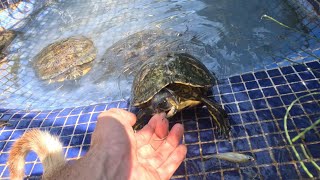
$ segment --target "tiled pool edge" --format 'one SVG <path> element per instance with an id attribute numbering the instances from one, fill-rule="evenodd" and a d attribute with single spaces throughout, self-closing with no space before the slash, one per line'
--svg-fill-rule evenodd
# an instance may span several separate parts
<path id="1" fill-rule="evenodd" d="M 307 92 L 320 91 L 320 85 L 319 83 L 320 73 L 311 78 L 305 66 L 301 65 L 281 67 L 273 69 L 253 72 L 231 77 L 218 86 L 214 88 L 214 98 L 228 110 L 233 128 L 233 137 L 231 143 L 221 140 L 217 140 L 212 132 L 212 125 L 205 110 L 198 108 L 185 111 L 177 116 L 176 120 L 183 123 L 186 129 L 186 133 L 184 137 L 184 141 L 188 146 L 188 154 L 187 159 L 184 163 L 184 170 L 180 169 L 177 171 L 178 177 L 182 177 L 181 173 L 189 171 L 191 172 L 184 174 L 191 177 L 194 170 L 190 170 L 189 164 L 194 160 L 202 160 L 202 156 L 217 152 L 219 148 L 223 147 L 230 151 L 231 145 L 233 150 L 247 152 L 254 151 L 259 156 L 264 153 L 269 152 L 268 147 L 259 147 L 261 144 L 255 144 L 258 139 L 265 141 L 265 144 L 272 143 L 273 139 L 268 137 L 281 137 L 279 141 L 283 140 L 283 135 L 276 132 L 271 132 L 281 128 L 279 123 L 275 123 L 283 118 L 285 108 L 297 95 L 301 95 Z M 129 104 L 124 101 L 120 101 L 112 103 L 95 105 L 84 107 L 66 108 L 61 110 L 41 111 L 6 110 L 1 109 L 1 119 L 9 119 L 13 126 L 4 128 L 0 130 L 1 137 L 0 144 L 1 149 L 0 162 L 1 177 L 7 177 L 8 173 L 5 169 L 5 165 L 7 154 L 13 139 L 18 138 L 27 128 L 35 128 L 48 129 L 51 133 L 60 135 L 66 147 L 66 153 L 69 158 L 75 158 L 83 155 L 89 147 L 90 134 L 94 128 L 97 116 L 101 111 L 115 107 L 127 109 Z M 216 169 L 214 172 L 202 172 L 202 175 L 215 175 L 226 176 L 223 174 L 235 171 L 232 165 L 228 164 L 219 164 L 220 171 Z M 41 167 L 37 161 L 35 167 L 33 162 L 36 157 L 34 154 L 28 156 L 27 169 L 30 165 L 28 172 L 32 172 L 33 175 L 41 173 Z M 270 167 L 275 168 L 276 175 L 281 175 L 283 172 L 280 167 L 271 165 L 264 165 L 264 160 L 258 159 L 258 163 L 252 167 L 257 167 L 257 172 L 263 173 L 266 167 Z M 306 65 L 320 71 L 320 65 L 318 60 L 307 63 Z M 309 117 L 309 115 L 301 113 L 296 108 L 297 117 Z M 311 145 L 319 145 L 319 135 L 312 141 Z M 294 128 L 298 128 L 294 123 L 290 130 L 290 133 L 295 133 Z M 238 175 L 242 178 L 241 169 L 244 166 L 239 166 L 240 170 L 236 170 Z M 242 141 L 251 144 L 249 149 L 243 145 Z M 196 119 L 198 123 L 192 124 L 186 120 L 192 120 Z M 319 163 L 320 159 L 318 157 L 314 159 Z M 259 132 L 252 131 L 257 128 Z M 284 146 L 287 152 L 288 146 Z M 270 124 L 277 124 L 271 127 Z"/>

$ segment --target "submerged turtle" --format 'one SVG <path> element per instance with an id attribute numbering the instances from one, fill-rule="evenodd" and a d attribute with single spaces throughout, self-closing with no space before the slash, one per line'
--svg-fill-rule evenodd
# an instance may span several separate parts
<path id="1" fill-rule="evenodd" d="M 52 82 L 60 82 L 66 80 L 73 80 L 88 73 L 91 69 L 93 60 L 96 58 L 96 48 L 91 40 L 83 36 L 76 36 L 67 38 L 51 44 L 43 49 L 35 58 L 34 65 L 39 77 L 43 80 L 49 80 Z"/>
<path id="2" fill-rule="evenodd" d="M 212 101 L 207 97 L 207 93 L 211 87 L 217 83 L 217 81 L 213 74 L 198 60 L 194 57 L 185 53 L 170 53 L 170 54 L 159 56 L 151 59 L 143 64 L 134 79 L 132 90 L 132 98 L 131 105 L 141 108 L 137 115 L 139 120 L 142 116 L 162 112 L 166 112 L 168 118 L 172 117 L 177 112 L 185 108 L 194 106 L 202 103 L 206 105 L 211 116 L 216 126 L 218 127 L 218 131 L 222 132 L 226 136 L 228 136 L 230 130 L 230 126 L 227 117 L 227 113 L 217 104 Z"/>
<path id="3" fill-rule="evenodd" d="M 5 58 L 6 54 L 5 51 L 8 46 L 13 40 L 16 36 L 16 33 L 15 32 L 11 30 L 7 30 L 3 29 L 0 28 L 0 63 L 2 59 Z"/>

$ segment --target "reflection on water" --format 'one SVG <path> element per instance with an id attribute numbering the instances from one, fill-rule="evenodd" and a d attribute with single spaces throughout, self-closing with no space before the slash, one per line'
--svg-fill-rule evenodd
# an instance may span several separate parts
<path id="1" fill-rule="evenodd" d="M 143 0 L 135 1 L 131 0 L 119 1 L 115 0 L 89 1 L 82 0 L 78 1 L 67 0 L 52 2 L 38 13 L 34 15 L 27 25 L 21 29 L 19 34 L 9 49 L 10 54 L 7 68 L 1 68 L 0 79 L 3 83 L 0 99 L 3 108 L 14 108 L 49 109 L 91 104 L 116 100 L 129 97 L 131 88 L 132 76 L 138 67 L 139 63 L 156 54 L 168 51 L 180 51 L 187 52 L 198 58 L 212 71 L 220 78 L 247 71 L 271 63 L 272 59 L 266 57 L 275 52 L 284 44 L 292 43 L 286 29 L 272 23 L 260 20 L 261 15 L 268 14 L 291 26 L 296 26 L 297 20 L 293 11 L 281 0 L 256 1 L 252 0 L 241 1 L 233 0 Z M 69 81 L 61 83 L 48 83 L 38 78 L 31 64 L 37 54 L 46 46 L 61 39 L 76 35 L 84 35 L 93 41 L 98 50 L 96 59 L 90 72 L 76 81 Z M 282 38 L 280 43 L 278 37 Z M 118 92 L 120 88 L 122 95 Z"/>

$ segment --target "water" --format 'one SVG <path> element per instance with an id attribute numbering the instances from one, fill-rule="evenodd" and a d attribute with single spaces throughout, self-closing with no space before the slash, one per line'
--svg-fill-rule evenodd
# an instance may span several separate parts
<path id="1" fill-rule="evenodd" d="M 138 66 L 133 66 L 152 56 L 164 51 L 176 51 L 187 52 L 198 58 L 221 79 L 229 76 L 253 70 L 255 68 L 262 68 L 274 60 L 269 56 L 276 53 L 284 46 L 297 44 L 292 33 L 288 30 L 272 22 L 259 19 L 263 14 L 267 14 L 292 27 L 296 27 L 299 23 L 293 10 L 282 0 L 266 0 L 262 1 L 248 0 L 243 1 L 233 0 L 132 0 L 103 0 L 97 1 L 87 0 L 52 1 L 40 11 L 29 18 L 28 22 L 25 26 L 17 28 L 20 33 L 9 48 L 9 62 L 1 65 L 0 79 L 2 83 L 0 100 L 2 108 L 43 109 L 50 109 L 92 104 L 129 98 L 133 75 Z M 34 57 L 47 45 L 56 41 L 74 35 L 84 35 L 93 41 L 98 51 L 97 57 L 90 72 L 79 80 L 60 83 L 50 83 L 40 80 L 31 65 Z M 125 75 L 119 76 L 125 71 Z"/>

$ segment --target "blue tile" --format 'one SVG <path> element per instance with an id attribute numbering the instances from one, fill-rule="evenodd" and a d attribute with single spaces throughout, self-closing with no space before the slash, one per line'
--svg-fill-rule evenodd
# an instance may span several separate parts
<path id="1" fill-rule="evenodd" d="M 291 116 L 296 116 L 305 114 L 300 105 L 296 105 L 292 106 L 292 107 L 289 113 Z"/>
<path id="2" fill-rule="evenodd" d="M 320 112 L 320 107 L 318 103 L 314 101 L 314 102 L 307 103 L 303 103 L 302 105 L 304 110 L 307 114 L 311 114 L 315 112 Z"/>
<path id="3" fill-rule="evenodd" d="M 101 112 L 105 110 L 106 108 L 106 104 L 100 104 L 102 105 L 97 105 L 94 110 L 96 112 Z"/>
<path id="4" fill-rule="evenodd" d="M 282 94 L 287 94 L 292 93 L 292 91 L 288 85 L 281 85 L 276 87 L 279 93 Z"/>
<path id="5" fill-rule="evenodd" d="M 302 128 L 306 128 L 310 126 L 311 124 L 308 118 L 309 117 L 303 116 L 299 117 L 297 117 L 293 118 L 293 120 L 295 124 L 297 127 L 297 128 L 301 129 Z"/>
<path id="6" fill-rule="evenodd" d="M 268 135 L 265 135 L 267 141 L 269 145 L 269 146 L 273 147 L 277 147 L 286 145 L 286 143 L 283 138 L 285 138 L 280 135 L 281 134 L 272 134 Z"/>
<path id="7" fill-rule="evenodd" d="M 264 71 L 260 71 L 262 72 L 256 72 L 254 73 L 257 79 L 263 79 L 268 78 L 268 76 L 266 72 Z"/>
<path id="8" fill-rule="evenodd" d="M 54 127 L 50 129 L 50 133 L 56 135 L 60 135 L 62 128 L 63 127 Z"/>
<path id="9" fill-rule="evenodd" d="M 234 76 L 229 78 L 231 83 L 238 83 L 242 81 L 240 77 L 241 76 Z"/>
<path id="10" fill-rule="evenodd" d="M 118 107 L 118 103 L 116 102 L 111 102 L 113 103 L 109 103 L 107 107 L 107 109 L 116 108 Z"/>
<path id="11" fill-rule="evenodd" d="M 1 153 L 0 156 L 0 164 L 6 164 L 9 156 L 9 153 Z"/>
<path id="12" fill-rule="evenodd" d="M 300 76 L 302 80 L 308 80 L 315 79 L 315 76 L 309 72 L 307 71 L 308 72 L 303 72 L 299 73 L 299 77 Z"/>
<path id="13" fill-rule="evenodd" d="M 25 130 L 14 130 L 14 131 L 11 136 L 10 139 L 10 140 L 14 140 L 19 138 L 24 134 Z"/>
<path id="14" fill-rule="evenodd" d="M 230 141 L 220 141 L 222 142 L 217 142 L 217 146 L 218 150 L 219 153 L 223 153 L 232 151 L 232 145 Z"/>
<path id="15" fill-rule="evenodd" d="M 259 152 L 255 152 L 254 155 L 256 161 L 258 165 L 267 164 L 272 164 L 273 162 L 268 151 L 261 151 Z"/>
<path id="16" fill-rule="evenodd" d="M 84 107 L 84 110 L 83 108 L 82 113 L 88 113 L 93 112 L 93 111 L 95 107 L 95 105 L 91 105 L 91 106 Z"/>
<path id="17" fill-rule="evenodd" d="M 267 101 L 270 107 L 276 107 L 283 106 L 283 104 L 280 98 L 278 97 L 273 97 L 271 98 L 267 98 Z"/>
<path id="18" fill-rule="evenodd" d="M 62 131 L 61 136 L 65 136 L 72 135 L 73 134 L 74 126 L 67 126 L 63 127 Z"/>
<path id="19" fill-rule="evenodd" d="M 86 134 L 85 139 L 83 144 L 89 144 L 90 146 L 91 142 L 91 138 L 92 134 Z"/>
<path id="20" fill-rule="evenodd" d="M 271 121 L 272 122 L 261 122 L 261 126 L 263 130 L 264 133 L 271 133 L 278 132 L 279 130 L 276 125 L 275 122 Z"/>
<path id="21" fill-rule="evenodd" d="M 318 81 L 316 80 L 312 80 L 310 81 L 305 81 L 305 83 L 309 90 L 310 89 L 320 89 L 320 85 Z"/>
<path id="22" fill-rule="evenodd" d="M 198 126 L 200 130 L 202 129 L 206 129 L 212 127 L 211 122 L 209 118 L 200 118 L 202 119 L 198 119 Z M 196 121 L 195 122 L 196 124 Z"/>
<path id="23" fill-rule="evenodd" d="M 71 112 L 70 115 L 78 115 L 82 113 L 83 107 L 76 107 L 78 108 L 74 108 Z"/>
<path id="24" fill-rule="evenodd" d="M 29 175 L 31 172 L 33 165 L 34 164 L 25 164 L 25 170 L 24 171 L 26 175 Z"/>
<path id="25" fill-rule="evenodd" d="M 271 165 L 272 166 L 265 166 L 259 167 L 261 175 L 266 179 L 279 180 L 280 180 L 280 178 L 277 173 L 277 170 L 275 166 Z"/>
<path id="26" fill-rule="evenodd" d="M 48 127 L 52 126 L 52 125 L 54 122 L 54 120 L 52 119 L 45 119 L 43 122 L 41 127 Z"/>
<path id="27" fill-rule="evenodd" d="M 200 138 L 201 142 L 211 141 L 215 139 L 214 138 L 213 131 L 211 130 L 206 130 L 204 131 L 200 131 Z"/>
<path id="28" fill-rule="evenodd" d="M 249 81 L 251 82 L 246 82 L 245 84 L 247 89 L 250 90 L 251 89 L 255 89 L 259 88 L 259 86 L 257 82 L 255 81 Z"/>
<path id="29" fill-rule="evenodd" d="M 0 152 L 4 147 L 6 142 L 4 141 L 2 142 L 0 142 Z"/>
<path id="30" fill-rule="evenodd" d="M 130 102 L 128 101 L 122 101 L 120 102 L 119 103 L 119 104 L 118 108 L 120 108 L 124 109 L 129 107 Z"/>
<path id="31" fill-rule="evenodd" d="M 20 119 L 25 115 L 23 114 L 14 114 L 13 117 L 11 114 L 10 117 L 12 116 L 12 118 L 15 119 Z M 5 119 L 8 120 L 10 119 Z"/>
<path id="32" fill-rule="evenodd" d="M 261 87 L 268 87 L 273 86 L 273 85 L 270 79 L 262 79 L 257 81 L 259 82 L 259 83 Z"/>
<path id="33" fill-rule="evenodd" d="M 223 103 L 230 103 L 235 102 L 235 100 L 233 94 L 222 94 L 221 97 Z"/>
<path id="34" fill-rule="evenodd" d="M 186 157 L 190 158 L 193 157 L 200 156 L 200 152 L 199 145 L 187 145 L 187 153 Z"/>
<path id="35" fill-rule="evenodd" d="M 257 116 L 260 121 L 266 120 L 270 120 L 274 119 L 270 110 L 258 110 L 260 111 L 256 111 Z"/>
<path id="36" fill-rule="evenodd" d="M 201 144 L 202 152 L 203 155 L 211 155 L 217 153 L 216 146 L 214 143 L 208 143 L 204 144 Z"/>
<path id="37" fill-rule="evenodd" d="M 219 88 L 220 92 L 223 93 L 232 93 L 232 90 L 230 85 L 220 85 Z"/>
<path id="38" fill-rule="evenodd" d="M 307 69 L 304 65 L 298 64 L 300 65 L 293 65 L 294 68 L 297 72 L 306 71 Z"/>
<path id="39" fill-rule="evenodd" d="M 181 163 L 179 167 L 177 169 L 174 174 L 174 176 L 183 175 L 185 175 L 186 172 L 185 171 L 184 163 Z"/>
<path id="40" fill-rule="evenodd" d="M 249 97 L 252 99 L 256 99 L 264 97 L 263 96 L 262 92 L 260 92 L 262 91 L 258 89 L 256 90 L 248 91 Z"/>
<path id="41" fill-rule="evenodd" d="M 256 137 L 251 137 L 250 140 L 251 145 L 252 149 L 260 149 L 267 148 L 267 145 L 263 137 L 264 136 L 260 136 Z"/>
<path id="42" fill-rule="evenodd" d="M 189 120 L 184 122 L 184 127 L 185 131 L 196 130 L 197 130 L 197 122 L 194 120 Z M 207 124 L 207 122 L 205 121 L 201 121 L 203 122 Z M 210 124 L 209 128 L 211 126 L 211 122 Z"/>
<path id="43" fill-rule="evenodd" d="M 304 141 L 307 143 L 310 143 L 319 142 L 319 137 L 315 131 L 313 130 L 311 130 L 306 133 L 304 139 L 305 137 Z M 309 150 L 311 151 L 310 148 Z"/>
<path id="44" fill-rule="evenodd" d="M 66 118 L 64 117 L 60 117 L 62 118 L 56 118 L 55 122 L 54 122 L 53 126 L 63 126 L 65 122 Z"/>
<path id="45" fill-rule="evenodd" d="M 289 74 L 291 75 L 286 75 L 285 77 L 289 83 L 296 82 L 297 82 L 301 81 L 299 77 L 295 74 Z"/>
<path id="46" fill-rule="evenodd" d="M 291 118 L 287 119 L 287 129 L 290 130 L 294 130 L 295 128 L 295 127 L 291 119 L 289 119 Z M 279 127 L 283 132 L 284 130 L 284 121 L 285 120 L 281 119 L 279 120 L 278 121 Z"/>
<path id="47" fill-rule="evenodd" d="M 232 132 L 232 137 L 246 137 L 246 129 L 242 126 L 233 126 L 232 129 L 231 134 Z"/>
<path id="48" fill-rule="evenodd" d="M 295 73 L 294 72 L 294 71 L 292 67 L 290 66 L 286 66 L 288 67 L 282 67 L 280 68 L 282 73 L 285 74 Z"/>
<path id="49" fill-rule="evenodd" d="M 80 151 L 80 148 L 78 147 L 70 147 L 68 150 L 67 154 L 67 158 L 77 158 Z"/>
<path id="50" fill-rule="evenodd" d="M 202 164 L 201 159 L 195 159 L 191 160 L 187 160 L 186 163 L 187 170 L 187 174 L 200 174 L 198 173 L 202 172 Z"/>
<path id="51" fill-rule="evenodd" d="M 89 122 L 90 118 L 91 115 L 89 114 L 83 114 L 81 115 L 80 116 L 78 122 L 79 123 L 84 123 Z"/>
<path id="52" fill-rule="evenodd" d="M 62 142 L 64 147 L 69 146 L 69 143 L 71 139 L 71 136 L 63 136 L 65 137 L 60 137 L 60 141 Z"/>
<path id="53" fill-rule="evenodd" d="M 311 144 L 307 145 L 306 149 L 307 148 L 314 159 L 320 158 L 319 148 L 320 146 L 319 140 L 318 143 L 314 144 Z"/>
<path id="54" fill-rule="evenodd" d="M 268 70 L 267 73 L 268 73 L 270 77 L 279 76 L 281 75 L 280 71 L 278 69 L 274 69 L 272 70 Z"/>
<path id="55" fill-rule="evenodd" d="M 230 162 L 226 160 L 220 159 L 221 170 L 222 169 L 227 169 L 236 168 L 237 166 L 237 164 L 232 162 Z"/>
<path id="56" fill-rule="evenodd" d="M 238 114 L 231 114 L 233 115 L 228 115 L 230 122 L 231 123 L 232 122 L 234 124 L 241 124 L 242 123 L 241 118 L 242 117 Z"/>
<path id="57" fill-rule="evenodd" d="M 92 122 L 97 121 L 98 117 L 98 115 L 101 113 L 93 113 L 90 120 Z"/>
<path id="58" fill-rule="evenodd" d="M 184 135 L 185 139 L 185 143 L 189 143 L 187 144 L 191 143 L 195 143 L 199 141 L 198 138 L 198 133 L 196 132 L 186 132 Z"/>
<path id="59" fill-rule="evenodd" d="M 247 139 L 235 139 L 233 142 L 235 149 L 235 151 L 249 151 L 250 149 L 250 147 Z"/>
<path id="60" fill-rule="evenodd" d="M 7 142 L 7 144 L 5 146 L 2 151 L 5 152 L 9 152 L 9 151 L 11 148 L 14 142 L 15 141 L 11 141 Z"/>
<path id="61" fill-rule="evenodd" d="M 88 133 L 93 132 L 96 126 L 96 123 L 90 123 L 87 131 Z"/>
<path id="62" fill-rule="evenodd" d="M 245 90 L 245 86 L 241 83 L 237 83 L 239 84 L 232 84 L 233 93 L 234 92 L 244 91 Z"/>
<path id="63" fill-rule="evenodd" d="M 8 166 L 7 166 L 4 171 L 2 175 L 2 177 L 9 177 L 9 173 Z"/>
<path id="64" fill-rule="evenodd" d="M 271 87 L 269 88 L 263 88 L 262 90 L 265 97 L 273 96 L 278 95 L 278 94 L 275 89 L 276 88 Z"/>
<path id="65" fill-rule="evenodd" d="M 60 112 L 55 112 L 48 114 L 49 115 L 45 118 L 52 119 L 56 118 L 59 113 Z"/>
<path id="66" fill-rule="evenodd" d="M 84 134 L 86 132 L 88 124 L 78 124 L 76 127 L 74 134 Z"/>
<path id="67" fill-rule="evenodd" d="M 79 116 L 68 116 L 67 120 L 65 124 L 66 125 L 75 125 Z"/>
<path id="68" fill-rule="evenodd" d="M 243 180 L 244 179 L 248 179 L 252 180 L 262 175 L 258 172 L 258 168 L 254 167 L 248 167 L 240 170 Z"/>
<path id="69" fill-rule="evenodd" d="M 312 174 L 316 177 L 317 177 L 316 174 L 317 176 L 318 172 L 312 163 L 306 162 L 304 162 L 305 165 L 310 172 Z M 298 168 L 303 179 L 310 179 L 310 178 L 306 173 L 304 169 L 300 166 L 298 166 Z M 319 162 L 315 162 L 318 164 L 319 164 Z M 319 174 L 318 176 L 319 177 Z"/>
<path id="70" fill-rule="evenodd" d="M 286 164 L 288 165 L 279 165 L 279 169 L 281 176 L 286 178 L 287 179 L 297 179 L 295 178 L 299 177 L 295 169 L 296 169 L 294 165 L 290 164 Z M 291 169 L 289 172 L 288 169 Z"/>
<path id="71" fill-rule="evenodd" d="M 293 94 L 288 94 L 290 95 L 285 95 L 281 96 L 281 98 L 284 104 L 286 105 L 290 105 L 296 98 Z"/>
<path id="72" fill-rule="evenodd" d="M 241 116 L 244 123 L 253 122 L 255 122 L 257 119 L 256 114 L 255 116 L 254 112 L 243 112 L 245 113 L 241 113 Z"/>
<path id="73" fill-rule="evenodd" d="M 260 124 L 247 124 L 249 125 L 245 125 L 246 130 L 249 136 L 258 135 L 262 134 L 262 131 L 259 125 Z"/>
<path id="74" fill-rule="evenodd" d="M 320 69 L 320 63 L 316 61 L 314 61 L 312 62 L 306 63 L 307 66 L 314 69 Z"/>
<path id="75" fill-rule="evenodd" d="M 36 161 L 38 156 L 35 152 L 31 151 L 27 154 L 26 158 L 26 162 L 31 162 Z"/>
<path id="76" fill-rule="evenodd" d="M 234 95 L 236 100 L 239 101 L 245 101 L 249 100 L 248 94 L 244 92 L 239 92 L 241 93 L 235 93 Z"/>
<path id="77" fill-rule="evenodd" d="M 40 119 L 40 120 L 44 119 L 49 115 L 46 113 L 40 113 L 33 119 Z"/>
<path id="78" fill-rule="evenodd" d="M 35 113 L 27 113 L 29 114 L 25 114 L 22 119 L 29 119 L 30 120 L 34 118 L 34 116 L 35 118 L 37 114 Z"/>
<path id="79" fill-rule="evenodd" d="M 250 101 L 246 101 L 242 102 L 239 102 L 238 104 L 240 111 L 248 111 L 253 109 L 251 104 Z"/>
<path id="80" fill-rule="evenodd" d="M 213 179 L 211 180 L 216 179 L 221 179 L 221 175 L 219 171 L 218 173 L 211 173 L 207 174 L 206 178 L 207 176 L 207 179 Z"/>
<path id="81" fill-rule="evenodd" d="M 5 120 L 3 121 L 10 120 L 12 118 L 12 114 L 3 114 L 1 118 L 1 120 Z"/>
<path id="82" fill-rule="evenodd" d="M 37 163 L 37 165 L 36 163 L 33 169 L 31 174 L 34 176 L 38 176 L 42 175 L 43 171 L 43 167 L 41 163 Z"/>
<path id="83" fill-rule="evenodd" d="M 69 115 L 69 114 L 72 110 L 72 108 L 67 108 L 63 110 L 58 114 L 58 117 L 66 116 Z"/>
<path id="84" fill-rule="evenodd" d="M 12 131 L 5 131 L 1 133 L 0 136 L 0 141 L 8 140 L 12 133 Z"/>
<path id="85" fill-rule="evenodd" d="M 240 175 L 238 171 L 239 170 L 234 170 L 232 171 L 225 171 L 223 172 L 224 178 L 224 180 L 231 180 L 240 179 L 241 176 Z"/>
<path id="86" fill-rule="evenodd" d="M 276 77 L 272 78 L 273 83 L 276 85 L 286 84 L 287 83 L 285 79 L 281 76 L 282 77 Z"/>
<path id="87" fill-rule="evenodd" d="M 259 99 L 261 100 L 253 100 L 252 102 L 253 106 L 256 110 L 261 109 L 268 108 L 266 101 L 263 99 Z"/>
<path id="88" fill-rule="evenodd" d="M 225 104 L 224 110 L 225 109 L 227 113 L 235 113 L 239 111 L 237 105 L 238 104 Z"/>
<path id="89" fill-rule="evenodd" d="M 76 135 L 74 136 L 73 136 L 71 141 L 70 146 L 74 146 L 81 145 L 83 141 L 84 137 L 84 135 Z"/>
<path id="90" fill-rule="evenodd" d="M 251 81 L 255 79 L 253 75 L 254 74 L 249 73 L 248 74 L 244 74 L 242 76 L 241 74 L 243 81 L 247 82 L 245 81 Z"/>
<path id="91" fill-rule="evenodd" d="M 291 87 L 294 92 L 304 91 L 307 90 L 305 86 L 300 82 L 296 83 L 290 84 Z"/>
<path id="92" fill-rule="evenodd" d="M 273 108 L 271 109 L 272 113 L 273 114 L 275 118 L 283 118 L 286 112 L 286 109 L 282 107 L 278 108 Z"/>
<path id="93" fill-rule="evenodd" d="M 83 157 L 89 150 L 90 146 L 88 145 L 86 146 L 82 146 L 82 148 L 80 153 L 80 157 Z"/>
<path id="94" fill-rule="evenodd" d="M 23 129 L 28 127 L 31 121 L 29 120 L 20 120 L 16 128 L 19 129 Z"/>
<path id="95" fill-rule="evenodd" d="M 275 160 L 279 163 L 289 162 L 293 160 L 290 156 L 290 154 L 288 150 L 284 148 L 280 148 L 282 149 L 272 149 L 272 152 Z"/>

